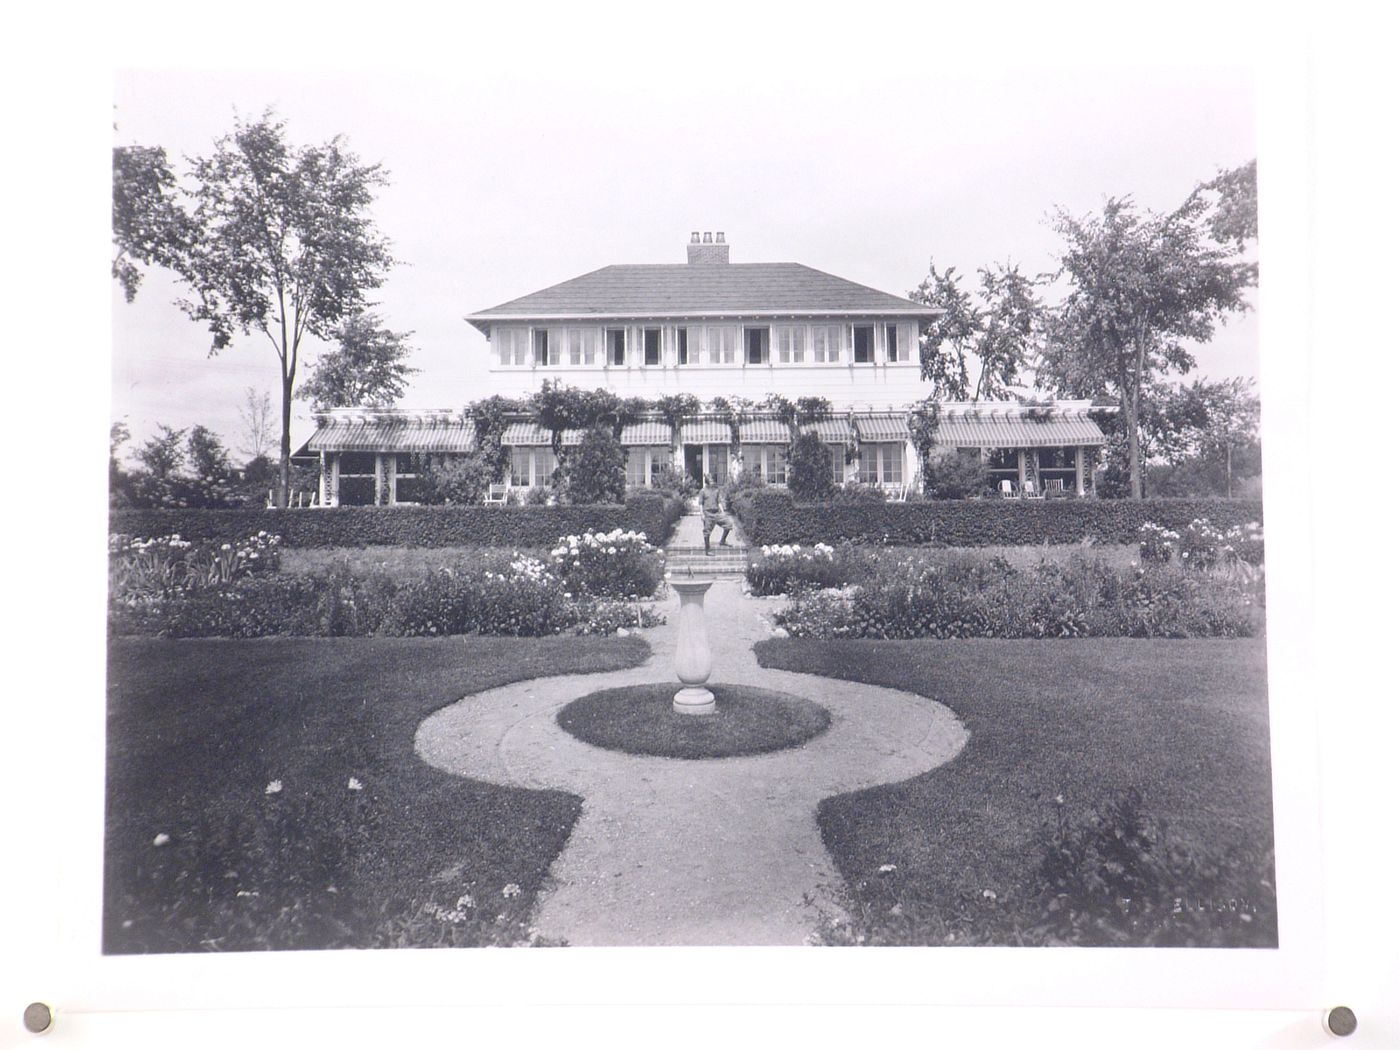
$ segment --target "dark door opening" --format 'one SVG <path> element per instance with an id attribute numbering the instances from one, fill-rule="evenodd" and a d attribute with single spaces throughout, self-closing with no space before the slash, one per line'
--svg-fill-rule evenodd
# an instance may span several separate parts
<path id="1" fill-rule="evenodd" d="M 704 477 L 703 460 L 704 445 L 685 445 L 684 450 L 684 466 L 686 475 L 698 484 L 703 484 Z"/>

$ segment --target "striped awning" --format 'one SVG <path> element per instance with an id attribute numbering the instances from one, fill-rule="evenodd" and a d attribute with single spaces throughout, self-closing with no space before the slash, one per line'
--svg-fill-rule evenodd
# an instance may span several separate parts
<path id="1" fill-rule="evenodd" d="M 625 426 L 622 431 L 621 442 L 624 446 L 671 446 L 671 426 L 663 421 L 645 421 Z"/>
<path id="2" fill-rule="evenodd" d="M 518 447 L 531 447 L 550 446 L 552 442 L 551 432 L 531 422 L 516 422 L 508 425 L 502 435 L 501 444 L 505 446 Z M 567 429 L 561 432 L 561 445 L 566 446 L 575 446 L 581 443 L 584 431 L 580 429 Z"/>
<path id="3" fill-rule="evenodd" d="M 804 425 L 800 428 L 805 432 L 815 432 L 823 442 L 835 444 L 845 444 L 852 436 L 851 426 L 846 418 L 832 418 Z"/>
<path id="4" fill-rule="evenodd" d="M 332 420 L 320 426 L 307 442 L 306 450 L 310 452 L 348 452 L 465 453 L 474 447 L 475 428 L 471 421 L 420 422 L 401 420 L 386 420 L 367 422 Z"/>
<path id="5" fill-rule="evenodd" d="M 683 422 L 682 431 L 682 443 L 687 444 L 730 444 L 731 432 L 729 425 L 721 420 L 706 419 Z"/>
<path id="6" fill-rule="evenodd" d="M 910 436 L 906 416 L 901 413 L 859 413 L 854 418 L 856 432 L 861 442 L 897 442 L 907 441 Z"/>
<path id="7" fill-rule="evenodd" d="M 786 425 L 774 419 L 759 419 L 740 424 L 740 442 L 746 444 L 787 444 L 790 439 L 789 429 Z"/>
<path id="8" fill-rule="evenodd" d="M 1024 415 L 963 415 L 942 419 L 936 432 L 935 443 L 944 446 L 971 448 L 1018 448 L 1103 445 L 1107 439 L 1094 421 L 1084 414 L 1054 415 L 1044 419 L 1028 418 Z"/>

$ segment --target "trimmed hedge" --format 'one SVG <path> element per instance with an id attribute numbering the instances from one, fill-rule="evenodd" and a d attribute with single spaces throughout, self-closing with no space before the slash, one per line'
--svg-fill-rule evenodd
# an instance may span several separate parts
<path id="1" fill-rule="evenodd" d="M 859 504 L 837 503 L 796 503 L 787 493 L 765 492 L 739 495 L 732 503 L 749 543 L 756 545 L 854 542 L 900 546 L 927 545 L 963 547 L 1075 544 L 1088 538 L 1101 543 L 1137 543 L 1139 528 L 1149 521 L 1180 531 L 1196 518 L 1208 518 L 1219 530 L 1263 521 L 1261 500 L 1185 499 L 1111 500 L 1104 499 L 1018 500 L 989 499 Z"/>
<path id="2" fill-rule="evenodd" d="M 645 532 L 649 542 L 663 546 L 685 506 L 678 500 L 657 495 L 641 495 L 617 505 L 541 506 L 345 507 L 302 510 L 236 509 L 232 510 L 160 509 L 111 511 L 109 518 L 109 532 L 142 537 L 176 534 L 187 540 L 235 542 L 264 531 L 281 536 L 283 547 L 355 547 L 378 546 L 439 547 L 552 547 L 563 535 L 619 529 Z"/>

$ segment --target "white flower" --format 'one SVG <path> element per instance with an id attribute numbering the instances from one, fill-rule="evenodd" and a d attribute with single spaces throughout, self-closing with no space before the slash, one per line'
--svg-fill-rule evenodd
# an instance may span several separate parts
<path id="1" fill-rule="evenodd" d="M 522 892 L 520 887 L 514 883 L 510 883 L 503 887 L 502 892 L 503 897 L 508 898 L 513 898 L 519 896 Z"/>
<path id="2" fill-rule="evenodd" d="M 359 791 L 363 789 L 363 783 L 353 776 L 349 778 L 347 786 L 348 790 L 355 791 Z"/>
<path id="3" fill-rule="evenodd" d="M 156 847 L 164 846 L 170 842 L 170 836 L 163 832 L 157 834 L 152 841 L 152 845 Z"/>
<path id="4" fill-rule="evenodd" d="M 281 792 L 283 788 L 282 782 L 279 778 L 272 781 L 265 787 L 265 795 L 273 795 Z"/>
<path id="5" fill-rule="evenodd" d="M 471 894 L 464 894 L 458 898 L 456 905 L 457 909 L 475 908 L 475 901 Z"/>
<path id="6" fill-rule="evenodd" d="M 894 872 L 896 869 L 896 865 L 891 863 L 887 863 L 879 866 L 877 870 L 881 874 Z"/>
<path id="7" fill-rule="evenodd" d="M 983 897 L 993 902 L 997 900 L 997 895 L 992 891 L 988 889 L 984 889 L 982 892 Z"/>

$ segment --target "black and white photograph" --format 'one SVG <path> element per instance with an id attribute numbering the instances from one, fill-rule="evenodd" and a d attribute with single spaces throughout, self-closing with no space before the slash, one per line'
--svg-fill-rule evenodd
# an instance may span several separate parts
<path id="1" fill-rule="evenodd" d="M 123 72 L 116 83 L 108 759 L 103 945 L 107 953 L 523 945 L 1054 945 L 1268 948 L 1277 946 L 1265 643 L 1267 611 L 1258 392 L 1256 169 L 1249 81 L 1186 69 L 1125 80 L 1111 106 L 1085 110 L 1097 88 L 1072 72 L 1041 82 L 1036 104 L 1013 76 L 945 87 L 973 111 L 930 140 L 905 134 L 903 113 L 856 115 L 838 95 L 820 109 L 825 133 L 749 99 L 715 97 L 664 122 L 645 100 L 620 100 L 617 124 L 580 133 L 590 93 L 543 113 L 527 99 L 453 97 L 432 81 Z M 1071 123 L 1090 148 L 1045 150 Z"/>
<path id="2" fill-rule="evenodd" d="M 1224 1006 L 1225 989 L 1252 987 L 1246 1006 L 1279 1008 L 1322 967 L 1314 728 L 1325 708 L 1307 692 L 1311 479 L 1290 455 L 1304 440 L 1288 348 L 1315 334 L 1281 303 L 1297 228 L 1267 194 L 1289 184 L 1259 56 L 938 61 L 950 44 L 895 40 L 875 54 L 851 62 L 833 25 L 757 51 L 788 73 L 716 53 L 724 34 L 671 35 L 659 52 L 631 37 L 609 58 L 603 32 L 531 59 L 524 30 L 472 42 L 496 53 L 478 64 L 119 62 L 105 75 L 110 173 L 99 213 L 108 345 L 85 350 L 103 397 L 76 426 L 107 433 L 104 576 L 95 549 L 76 556 L 103 608 L 81 643 L 101 667 L 100 717 L 73 727 L 102 763 L 82 850 L 92 866 L 82 945 L 127 988 L 164 957 L 191 979 L 305 956 L 345 974 L 401 965 L 441 972 L 515 972 L 586 973 L 591 950 L 727 949 L 746 966 L 781 957 L 789 982 L 827 966 L 974 979 L 1101 967 L 1107 990 L 1143 974 L 1134 1005 Z M 55 478 L 38 503 L 57 509 L 81 486 Z M 1360 441 L 1312 432 L 1341 458 L 1363 455 Z M 1094 1005 L 1093 985 L 1081 982 L 1066 1003 Z M 954 1002 L 1018 1001 L 992 989 Z"/>

